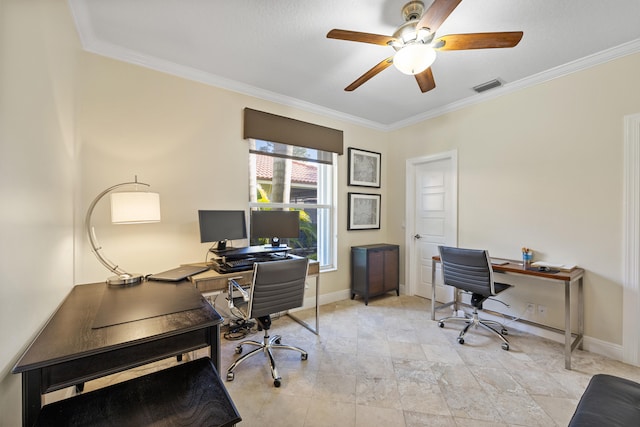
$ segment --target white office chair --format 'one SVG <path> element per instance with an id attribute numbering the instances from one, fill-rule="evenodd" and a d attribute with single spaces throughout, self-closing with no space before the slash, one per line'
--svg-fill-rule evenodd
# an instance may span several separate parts
<path id="1" fill-rule="evenodd" d="M 264 330 L 264 337 L 262 343 L 252 340 L 241 341 L 236 348 L 236 354 L 242 354 L 242 345 L 250 345 L 258 347 L 237 359 L 227 370 L 227 381 L 233 381 L 235 374 L 235 369 L 247 359 L 262 352 L 268 358 L 275 387 L 279 387 L 281 383 L 281 377 L 278 373 L 273 355 L 271 350 L 293 350 L 301 353 L 301 360 L 307 360 L 309 354 L 304 350 L 297 347 L 281 344 L 281 335 L 270 337 L 268 333 L 271 323 L 270 315 L 276 313 L 303 306 L 304 290 L 308 267 L 308 258 L 296 258 L 279 261 L 273 261 L 254 264 L 253 279 L 248 294 L 234 279 L 229 279 L 230 286 L 229 303 L 231 308 L 240 310 L 245 320 L 255 319 L 259 330 Z M 240 292 L 245 297 L 234 300 L 233 290 Z M 237 303 L 244 299 L 246 303 L 243 307 L 236 307 Z"/>

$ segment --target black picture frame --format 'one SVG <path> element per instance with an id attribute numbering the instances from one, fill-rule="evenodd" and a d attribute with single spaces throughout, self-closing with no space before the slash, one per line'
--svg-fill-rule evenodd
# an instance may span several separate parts
<path id="1" fill-rule="evenodd" d="M 348 150 L 348 185 L 353 186 L 381 188 L 381 153 L 349 147 Z"/>
<path id="2" fill-rule="evenodd" d="M 348 192 L 348 230 L 363 230 L 380 229 L 381 205 L 381 194 L 372 194 Z"/>

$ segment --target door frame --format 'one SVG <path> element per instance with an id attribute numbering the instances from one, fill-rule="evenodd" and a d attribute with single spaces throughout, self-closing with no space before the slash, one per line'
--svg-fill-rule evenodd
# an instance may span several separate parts
<path id="1" fill-rule="evenodd" d="M 623 266 L 623 290 L 622 361 L 640 367 L 640 338 L 638 334 L 637 326 L 640 319 L 638 312 L 640 308 L 640 169 L 640 114 L 625 116 L 624 161 L 624 195 Z"/>
<path id="2" fill-rule="evenodd" d="M 455 233 L 455 239 L 456 245 L 458 238 L 457 234 L 458 228 L 458 215 L 457 211 L 458 207 L 458 171 L 457 150 L 453 150 L 430 155 L 406 159 L 406 164 L 405 223 L 405 246 L 406 250 L 405 259 L 405 293 L 408 295 L 415 295 L 416 277 L 413 263 L 415 247 L 415 224 L 414 220 L 415 214 L 416 170 L 418 167 L 427 163 L 450 159 L 452 166 L 452 197 L 455 202 L 453 205 L 452 212 L 456 220 Z"/>

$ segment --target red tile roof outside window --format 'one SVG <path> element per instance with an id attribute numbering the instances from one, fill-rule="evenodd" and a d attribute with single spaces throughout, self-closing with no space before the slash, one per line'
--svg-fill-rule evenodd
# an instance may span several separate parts
<path id="1" fill-rule="evenodd" d="M 292 160 L 292 183 L 295 183 L 315 186 L 317 183 L 318 171 L 317 166 L 315 163 Z M 271 181 L 273 174 L 273 157 L 258 154 L 256 157 L 256 178 L 259 180 L 266 180 Z"/>

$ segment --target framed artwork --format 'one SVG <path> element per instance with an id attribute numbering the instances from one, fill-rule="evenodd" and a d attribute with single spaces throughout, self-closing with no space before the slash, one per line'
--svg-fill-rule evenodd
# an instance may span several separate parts
<path id="1" fill-rule="evenodd" d="M 381 170 L 381 154 L 379 153 L 348 147 L 348 186 L 359 186 L 380 188 Z"/>
<path id="2" fill-rule="evenodd" d="M 348 230 L 380 229 L 380 218 L 381 194 L 372 194 L 356 193 L 348 192 Z"/>

